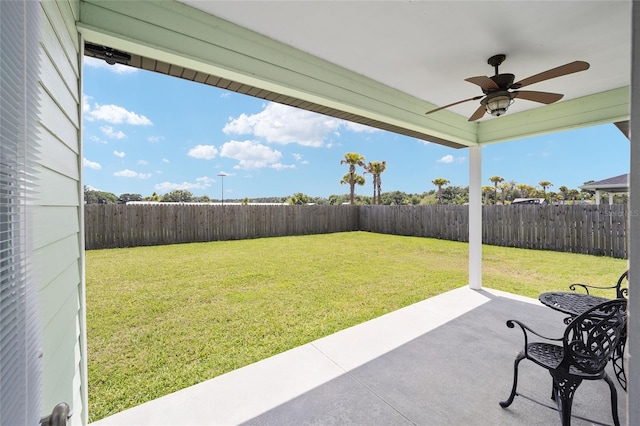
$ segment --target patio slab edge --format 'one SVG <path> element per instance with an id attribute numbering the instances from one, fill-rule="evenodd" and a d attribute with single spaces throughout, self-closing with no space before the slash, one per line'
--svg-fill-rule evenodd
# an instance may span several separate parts
<path id="1" fill-rule="evenodd" d="M 465 286 L 422 301 L 274 356 L 179 391 L 145 403 L 92 423 L 96 426 L 127 425 L 228 425 L 241 424 L 375 359 L 452 320 L 497 297 L 504 297 L 531 303 L 540 303 L 535 300 L 495 290 L 473 290 Z"/>

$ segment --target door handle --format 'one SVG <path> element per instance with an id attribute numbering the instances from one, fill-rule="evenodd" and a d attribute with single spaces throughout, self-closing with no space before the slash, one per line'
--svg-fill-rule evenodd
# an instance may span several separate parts
<path id="1" fill-rule="evenodd" d="M 40 419 L 40 426 L 67 426 L 67 420 L 73 415 L 68 404 L 63 401 L 55 406 L 51 414 L 47 416 Z"/>

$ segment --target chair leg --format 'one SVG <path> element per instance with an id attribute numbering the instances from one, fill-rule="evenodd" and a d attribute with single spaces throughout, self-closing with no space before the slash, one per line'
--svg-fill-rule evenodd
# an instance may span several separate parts
<path id="1" fill-rule="evenodd" d="M 618 414 L 617 399 L 617 393 L 615 385 L 609 376 L 605 372 L 604 379 L 609 386 L 611 395 L 612 415 L 615 426 L 620 426 Z"/>
<path id="2" fill-rule="evenodd" d="M 524 351 L 519 353 L 515 360 L 514 365 L 514 378 L 513 383 L 512 390 L 510 395 L 506 401 L 502 401 L 499 403 L 502 408 L 505 408 L 511 405 L 515 397 L 517 388 L 518 376 L 518 365 L 525 357 Z"/>
<path id="3" fill-rule="evenodd" d="M 572 379 L 565 377 L 558 377 L 554 376 L 555 389 L 556 391 L 555 399 L 561 419 L 562 425 L 565 426 L 570 426 L 571 422 L 571 415 L 573 398 L 576 390 L 583 380 Z"/>

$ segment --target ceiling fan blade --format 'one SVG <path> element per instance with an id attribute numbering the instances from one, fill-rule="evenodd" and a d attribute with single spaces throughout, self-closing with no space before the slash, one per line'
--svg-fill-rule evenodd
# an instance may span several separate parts
<path id="1" fill-rule="evenodd" d="M 480 106 L 468 120 L 469 121 L 475 121 L 483 117 L 486 112 L 486 108 L 484 105 L 480 105 Z"/>
<path id="2" fill-rule="evenodd" d="M 475 84 L 481 87 L 484 92 L 491 90 L 496 90 L 500 88 L 491 78 L 484 76 L 477 76 L 475 77 L 470 77 L 465 79 L 465 81 Z"/>
<path id="3" fill-rule="evenodd" d="M 546 104 L 550 104 L 555 102 L 561 99 L 565 95 L 561 94 L 535 91 L 516 91 L 511 93 L 513 96 L 518 98 L 541 103 Z"/>
<path id="4" fill-rule="evenodd" d="M 575 61 L 549 70 L 548 70 L 521 80 L 513 84 L 513 88 L 519 88 L 550 79 L 586 70 L 590 67 L 589 63 L 582 61 Z"/>
<path id="5" fill-rule="evenodd" d="M 470 98 L 453 103 L 434 109 L 427 112 L 424 114 L 430 114 L 434 112 L 438 111 L 463 103 L 470 101 L 476 100 L 480 99 L 484 97 L 484 95 L 474 97 Z"/>

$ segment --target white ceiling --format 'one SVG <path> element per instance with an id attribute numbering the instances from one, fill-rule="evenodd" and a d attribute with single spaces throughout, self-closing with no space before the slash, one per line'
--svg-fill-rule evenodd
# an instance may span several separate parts
<path id="1" fill-rule="evenodd" d="M 231 1 L 179 0 L 186 4 L 259 33 L 439 106 L 482 94 L 479 87 L 463 80 L 468 77 L 481 75 L 492 76 L 494 69 L 485 62 L 492 55 L 502 53 L 507 55 L 507 59 L 500 68 L 500 73 L 514 73 L 517 81 L 537 73 L 577 60 L 588 61 L 591 65 L 590 70 L 531 85 L 526 90 L 565 93 L 563 101 L 630 85 L 631 1 L 317 1 Z M 476 110 L 479 100 L 453 107 L 452 111 L 467 117 Z M 517 100 L 508 111 L 513 113 L 540 106 L 531 101 Z"/>

